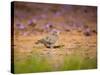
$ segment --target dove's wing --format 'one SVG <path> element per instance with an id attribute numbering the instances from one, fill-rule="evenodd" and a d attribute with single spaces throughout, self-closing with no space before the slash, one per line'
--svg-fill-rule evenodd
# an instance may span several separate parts
<path id="1" fill-rule="evenodd" d="M 48 35 L 50 36 L 47 36 L 45 40 L 47 40 L 45 41 L 51 44 L 55 44 L 56 40 L 57 42 L 58 36 L 52 35 Z"/>

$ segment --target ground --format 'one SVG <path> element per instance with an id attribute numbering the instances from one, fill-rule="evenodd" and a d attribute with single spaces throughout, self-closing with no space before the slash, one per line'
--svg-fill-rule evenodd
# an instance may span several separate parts
<path id="1" fill-rule="evenodd" d="M 16 39 L 15 44 L 14 54 L 15 56 L 14 55 L 15 69 L 16 71 L 14 72 L 24 72 L 20 70 L 21 69 L 25 68 L 26 65 L 27 71 L 25 72 L 28 72 L 28 70 L 33 69 L 31 72 L 43 71 L 64 70 L 85 69 L 92 68 L 90 69 L 95 68 L 96 68 L 96 34 L 87 37 L 80 32 L 80 33 L 71 32 L 67 32 L 65 33 L 61 33 L 60 36 L 59 40 L 57 41 L 56 45 L 63 45 L 63 46 L 56 48 L 52 48 L 54 49 L 47 48 L 43 45 L 42 44 L 38 44 L 38 45 L 34 43 L 38 40 L 42 38 L 40 37 L 46 36 L 46 34 L 40 35 L 32 35 L 25 37 L 27 36 L 20 36 Z M 34 65 L 37 65 L 35 64 L 39 64 L 38 66 L 34 67 Z M 44 64 L 44 66 L 40 66 L 43 64 Z M 38 67 L 37 69 L 35 68 Z M 33 65 L 32 63 L 33 61 Z M 35 61 L 37 62 L 34 62 Z M 21 65 L 22 64 L 24 65 Z M 30 66 L 32 67 L 29 67 Z M 20 69 L 19 68 L 20 66 Z M 35 69 L 37 70 L 34 70 Z"/>

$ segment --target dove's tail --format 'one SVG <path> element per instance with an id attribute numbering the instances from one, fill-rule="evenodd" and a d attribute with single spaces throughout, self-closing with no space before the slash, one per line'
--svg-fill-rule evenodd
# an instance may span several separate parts
<path id="1" fill-rule="evenodd" d="M 44 42 L 41 40 L 38 40 L 38 41 L 34 43 L 37 44 Z"/>
<path id="2" fill-rule="evenodd" d="M 40 43 L 39 39 L 36 43 L 35 41 L 35 44 L 39 44 Z"/>

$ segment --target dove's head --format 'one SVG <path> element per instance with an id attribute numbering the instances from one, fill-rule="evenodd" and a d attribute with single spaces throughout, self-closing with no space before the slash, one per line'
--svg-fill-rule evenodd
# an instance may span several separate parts
<path id="1" fill-rule="evenodd" d="M 52 35 L 57 35 L 57 37 L 60 33 L 60 31 L 56 29 L 53 29 L 51 32 Z"/>

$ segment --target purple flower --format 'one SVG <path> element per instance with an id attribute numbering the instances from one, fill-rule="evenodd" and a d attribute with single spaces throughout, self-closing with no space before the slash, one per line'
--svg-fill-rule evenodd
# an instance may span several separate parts
<path id="1" fill-rule="evenodd" d="M 59 11 L 55 13 L 54 16 L 57 17 L 61 16 L 61 11 L 60 13 Z"/>
<path id="2" fill-rule="evenodd" d="M 45 26 L 45 28 L 50 28 L 52 25 L 52 23 L 47 23 Z"/>
<path id="3" fill-rule="evenodd" d="M 43 19 L 47 18 L 47 15 L 46 14 L 42 14 L 41 17 L 41 18 L 45 18 Z"/>
<path id="4" fill-rule="evenodd" d="M 92 31 L 88 28 L 87 27 L 85 31 L 87 32 L 89 32 Z"/>
<path id="5" fill-rule="evenodd" d="M 30 21 L 29 19 L 28 25 L 32 25 L 37 23 L 37 20 L 35 19 L 31 19 Z"/>
<path id="6" fill-rule="evenodd" d="M 32 19 L 32 22 L 36 23 L 38 21 L 36 19 Z"/>
<path id="7" fill-rule="evenodd" d="M 28 32 L 25 32 L 21 35 L 25 36 L 28 35 Z"/>
<path id="8" fill-rule="evenodd" d="M 25 29 L 25 26 L 21 24 L 17 24 L 17 27 L 22 30 L 23 29 Z"/>

